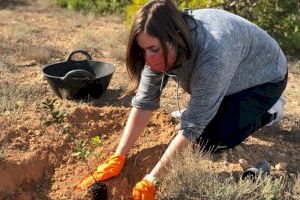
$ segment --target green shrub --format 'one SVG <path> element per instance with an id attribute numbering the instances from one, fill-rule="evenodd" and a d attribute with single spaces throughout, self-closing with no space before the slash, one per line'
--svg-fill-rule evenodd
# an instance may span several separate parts
<path id="1" fill-rule="evenodd" d="M 218 6 L 222 4 L 223 0 L 177 0 L 175 1 L 180 9 L 189 8 L 193 9 L 209 7 L 213 7 Z M 131 5 L 127 7 L 126 12 L 126 16 L 125 21 L 127 25 L 130 25 L 136 13 L 141 6 L 145 4 L 148 0 L 133 0 Z"/>
<path id="2" fill-rule="evenodd" d="M 248 19 L 256 24 L 266 31 L 277 40 L 281 47 L 287 52 L 292 53 L 300 52 L 300 8 L 299 0 L 284 0 L 286 1 L 278 0 L 224 0 L 224 9 L 237 14 Z"/>
<path id="3" fill-rule="evenodd" d="M 131 3 L 131 0 L 55 0 L 55 2 L 59 5 L 63 7 L 65 7 L 71 10 L 81 10 L 89 12 L 93 12 L 95 13 L 102 14 L 119 13 L 123 11 L 124 7 Z"/>
<path id="4" fill-rule="evenodd" d="M 227 10 L 243 17 L 251 21 L 259 26 L 266 31 L 273 37 L 277 40 L 279 44 L 283 49 L 289 53 L 295 53 L 300 52 L 300 7 L 299 0 L 284 0 L 286 1 L 278 0 L 176 0 L 177 5 L 180 9 L 187 8 L 195 9 L 199 8 L 203 8 L 221 6 L 226 10 Z M 133 18 L 138 9 L 148 1 L 146 0 L 133 0 L 131 5 L 126 9 L 126 18 L 125 20 L 127 25 L 131 24 Z"/>

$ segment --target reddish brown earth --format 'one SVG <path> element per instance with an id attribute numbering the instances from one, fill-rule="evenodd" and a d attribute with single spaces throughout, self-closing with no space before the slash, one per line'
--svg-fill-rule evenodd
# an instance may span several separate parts
<path id="1" fill-rule="evenodd" d="M 125 44 L 120 34 L 125 32 L 126 28 L 122 25 L 120 17 L 99 17 L 66 11 L 44 1 L 27 1 L 0 6 L 0 17 L 5 20 L 0 21 L 0 58 L 3 63 L 0 69 L 0 83 L 8 82 L 29 87 L 37 86 L 40 92 L 35 99 L 19 99 L 16 103 L 20 108 L 0 112 L 0 180 L 0 199 L 17 199 L 21 200 L 40 199 L 87 199 L 87 191 L 75 191 L 74 186 L 91 173 L 85 162 L 76 159 L 71 155 L 75 146 L 74 140 L 88 140 L 97 135 L 102 137 L 101 146 L 94 151 L 100 154 L 99 158 L 90 156 L 87 162 L 92 171 L 109 156 L 116 149 L 130 110 L 130 96 L 122 96 L 129 84 L 123 59 L 118 57 L 117 49 L 125 50 Z M 300 170 L 300 74 L 295 70 L 291 70 L 288 87 L 285 93 L 288 101 L 284 117 L 281 124 L 260 130 L 236 148 L 214 156 L 210 163 L 216 172 L 232 172 L 238 175 L 244 170 L 239 163 L 239 159 L 245 159 L 250 167 L 261 160 L 269 160 L 272 164 L 272 174 L 277 175 L 286 174 L 290 181 Z M 38 60 L 50 52 L 46 63 L 53 63 L 63 60 L 69 51 L 79 46 L 84 46 L 91 53 L 95 60 L 100 60 L 111 63 L 117 66 L 117 70 L 114 75 L 107 93 L 101 98 L 88 103 L 57 99 L 52 93 L 41 73 L 42 64 Z M 163 93 L 161 103 L 162 108 L 155 112 L 149 125 L 130 152 L 124 169 L 119 177 L 106 181 L 110 199 L 129 199 L 132 188 L 143 176 L 151 170 L 160 157 L 170 141 L 176 134 L 175 127 L 177 122 L 169 116 L 169 112 L 176 109 L 175 84 L 171 82 Z M 55 108 L 68 114 L 63 123 L 47 126 L 43 124 L 49 118 L 49 114 L 42 106 L 42 102 L 47 98 L 56 99 Z M 180 97 L 182 108 L 185 103 L 185 95 L 181 90 Z M 296 60 L 289 64 L 292 69 L 298 66 L 300 61 Z M 69 130 L 64 130 L 63 125 L 69 125 Z M 281 168 L 274 168 L 279 163 L 283 163 Z M 108 40 L 110 35 L 112 41 Z M 41 48 L 33 51 L 37 47 Z"/>

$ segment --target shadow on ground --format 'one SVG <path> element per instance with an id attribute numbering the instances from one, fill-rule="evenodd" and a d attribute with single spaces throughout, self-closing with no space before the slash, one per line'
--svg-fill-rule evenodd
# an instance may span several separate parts
<path id="1" fill-rule="evenodd" d="M 28 2 L 29 1 L 23 0 L 0 0 L 0 9 L 14 9 L 19 6 L 25 6 L 29 5 Z"/>
<path id="2" fill-rule="evenodd" d="M 131 99 L 132 99 L 134 95 L 133 94 L 125 95 L 124 96 L 125 91 L 121 89 L 113 90 L 110 89 L 106 91 L 106 92 L 101 98 L 97 99 L 92 99 L 90 102 L 92 106 L 99 107 L 106 106 L 125 107 L 131 107 Z"/>

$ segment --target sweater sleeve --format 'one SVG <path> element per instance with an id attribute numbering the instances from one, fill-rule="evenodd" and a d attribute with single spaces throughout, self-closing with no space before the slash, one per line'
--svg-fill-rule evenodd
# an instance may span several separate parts
<path id="1" fill-rule="evenodd" d="M 196 68 L 197 69 L 193 74 L 191 85 L 191 97 L 187 109 L 183 113 L 178 128 L 179 128 L 179 132 L 192 141 L 198 139 L 201 135 L 203 131 L 208 124 L 213 118 L 217 112 L 222 101 L 228 89 L 235 71 L 235 65 L 225 66 L 226 64 L 217 59 L 209 59 L 209 61 Z"/>
<path id="2" fill-rule="evenodd" d="M 149 67 L 145 66 L 143 70 L 141 75 L 141 79 L 139 85 L 136 95 L 133 97 L 132 101 L 132 105 L 133 107 L 147 110 L 155 110 L 159 108 L 160 98 L 161 95 L 160 88 L 162 78 L 162 74 L 161 73 L 157 73 L 151 70 Z"/>

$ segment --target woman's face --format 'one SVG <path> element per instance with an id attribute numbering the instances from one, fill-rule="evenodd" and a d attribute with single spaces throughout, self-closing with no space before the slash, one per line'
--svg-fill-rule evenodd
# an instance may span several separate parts
<path id="1" fill-rule="evenodd" d="M 169 70 L 173 65 L 175 63 L 176 57 L 175 50 L 173 46 L 169 43 L 167 42 L 166 44 L 168 48 L 167 49 L 168 52 L 167 57 L 167 65 L 165 70 L 165 66 L 163 53 L 163 50 L 160 42 L 158 38 L 156 37 L 151 36 L 144 32 L 142 32 L 137 35 L 137 42 L 139 46 L 143 49 L 144 57 L 146 63 L 153 71 L 160 72 L 165 72 Z"/>

